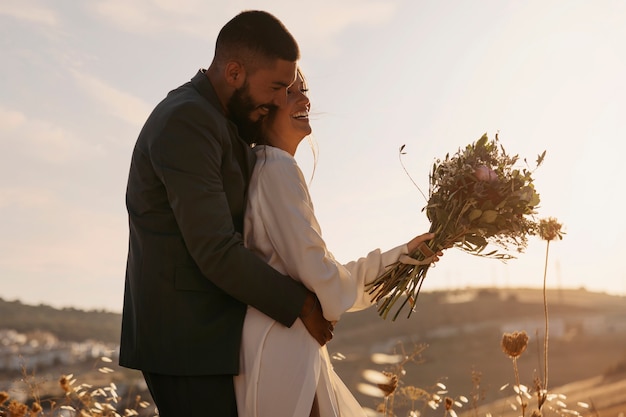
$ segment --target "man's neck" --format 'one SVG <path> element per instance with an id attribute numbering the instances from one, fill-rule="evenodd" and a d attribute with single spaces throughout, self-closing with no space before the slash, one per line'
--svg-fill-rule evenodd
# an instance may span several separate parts
<path id="1" fill-rule="evenodd" d="M 220 102 L 222 110 L 225 116 L 228 116 L 227 105 L 228 102 L 233 93 L 232 88 L 225 83 L 222 76 L 221 72 L 212 64 L 204 73 L 213 87 Z"/>

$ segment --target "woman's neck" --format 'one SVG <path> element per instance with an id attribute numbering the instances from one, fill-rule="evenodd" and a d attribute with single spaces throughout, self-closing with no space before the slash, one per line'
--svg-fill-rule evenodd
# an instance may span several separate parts
<path id="1" fill-rule="evenodd" d="M 271 146 L 278 148 L 290 154 L 295 157 L 296 150 L 299 144 L 302 139 L 296 141 L 292 139 L 287 139 L 279 135 L 272 134 L 268 136 L 266 143 Z"/>

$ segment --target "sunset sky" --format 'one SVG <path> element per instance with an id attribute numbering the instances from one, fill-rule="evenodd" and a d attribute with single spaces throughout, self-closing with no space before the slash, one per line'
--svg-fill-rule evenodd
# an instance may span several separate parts
<path id="1" fill-rule="evenodd" d="M 243 9 L 265 9 L 281 19 L 299 41 L 302 54 L 301 66 L 309 82 L 314 136 L 320 154 L 310 189 L 328 247 L 339 260 L 349 262 L 376 247 L 391 248 L 428 229 L 424 200 L 410 178 L 427 192 L 428 175 L 434 160 L 474 141 L 486 132 L 492 138 L 497 131 L 505 150 L 533 162 L 545 149 L 546 161 L 534 174 L 542 201 L 538 217 L 555 217 L 564 224 L 565 238 L 550 245 L 548 287 L 581 288 L 626 296 L 626 223 L 623 209 L 626 118 L 626 2 L 562 0 L 543 1 L 481 0 L 472 1 L 406 0 L 319 0 L 307 3 L 292 1 L 120 0 L 58 1 L 4 0 L 0 2 L 0 89 L 0 161 L 0 298 L 28 303 L 121 311 L 127 242 L 127 223 L 124 196 L 131 151 L 142 124 L 156 103 L 211 62 L 215 38 L 222 25 Z M 457 289 L 469 286 L 536 287 L 542 286 L 546 243 L 532 237 L 526 253 L 506 264 L 450 250 L 429 274 L 423 290 Z M 313 157 L 307 142 L 295 154 L 307 178 L 313 171 Z M 406 144 L 402 162 L 412 178 L 404 172 L 397 150 Z"/>

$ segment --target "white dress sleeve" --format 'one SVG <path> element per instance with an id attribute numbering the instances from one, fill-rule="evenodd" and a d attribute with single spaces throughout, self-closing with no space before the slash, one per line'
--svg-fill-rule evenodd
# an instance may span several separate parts
<path id="1" fill-rule="evenodd" d="M 384 253 L 377 249 L 372 251 L 365 257 L 342 266 L 328 250 L 321 235 L 321 229 L 315 216 L 312 202 L 302 173 L 292 156 L 279 150 L 259 163 L 258 177 L 251 192 L 254 208 L 251 219 L 255 226 L 250 229 L 266 235 L 273 250 L 270 263 L 283 265 L 282 272 L 300 281 L 318 296 L 326 320 L 338 320 L 341 314 L 351 309 L 356 310 L 371 306 L 370 296 L 365 290 L 365 284 L 373 280 L 390 264 L 396 261 L 400 255 L 408 252 L 405 244 Z M 263 231 L 257 229 L 262 223 Z"/>

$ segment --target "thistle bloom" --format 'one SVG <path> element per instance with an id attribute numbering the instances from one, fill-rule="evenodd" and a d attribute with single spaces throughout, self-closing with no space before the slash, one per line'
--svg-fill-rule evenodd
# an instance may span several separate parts
<path id="1" fill-rule="evenodd" d="M 378 388 L 382 390 L 384 393 L 385 397 L 387 397 L 394 393 L 398 385 L 398 379 L 397 375 L 386 372 L 382 372 L 389 378 L 388 383 L 382 384 L 377 384 Z"/>
<path id="2" fill-rule="evenodd" d="M 61 387 L 65 393 L 70 393 L 72 389 L 71 386 L 71 381 L 70 377 L 64 375 L 59 379 L 59 383 Z"/>
<path id="3" fill-rule="evenodd" d="M 525 331 L 516 332 L 510 333 L 504 333 L 501 343 L 502 350 L 511 358 L 516 358 L 520 356 L 526 349 L 528 345 L 529 337 Z"/>
<path id="4" fill-rule="evenodd" d="M 425 398 L 430 396 L 430 394 L 424 390 L 420 388 L 413 386 L 407 386 L 401 389 L 402 393 L 402 394 L 412 401 L 415 401 L 421 398 Z"/>
<path id="5" fill-rule="evenodd" d="M 30 412 L 31 416 L 35 416 L 44 410 L 39 402 L 34 402 L 31 406 L 31 408 Z"/>
<path id="6" fill-rule="evenodd" d="M 25 417 L 26 415 L 29 411 L 28 406 L 24 404 L 17 401 L 11 401 L 8 406 L 9 416 L 16 417 Z"/>
<path id="7" fill-rule="evenodd" d="M 562 225 L 554 217 L 550 217 L 546 219 L 541 219 L 539 222 L 538 229 L 539 229 L 538 233 L 542 240 L 551 241 L 557 239 L 562 240 L 563 238 Z"/>

